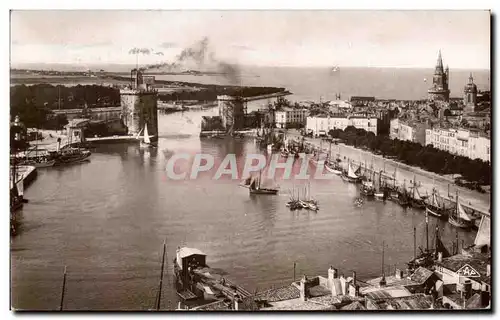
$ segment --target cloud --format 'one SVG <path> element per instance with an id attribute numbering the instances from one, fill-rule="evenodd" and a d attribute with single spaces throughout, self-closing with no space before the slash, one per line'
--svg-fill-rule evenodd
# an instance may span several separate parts
<path id="1" fill-rule="evenodd" d="M 246 51 L 255 51 L 255 49 L 251 47 L 245 45 L 241 45 L 233 44 L 232 47 L 239 50 Z"/>
<path id="2" fill-rule="evenodd" d="M 177 43 L 173 42 L 164 42 L 160 44 L 160 47 L 166 49 L 175 48 L 177 47 Z"/>

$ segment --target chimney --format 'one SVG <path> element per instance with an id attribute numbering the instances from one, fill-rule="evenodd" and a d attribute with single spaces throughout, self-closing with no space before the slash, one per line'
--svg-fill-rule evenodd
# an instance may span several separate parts
<path id="1" fill-rule="evenodd" d="M 402 279 L 403 277 L 403 271 L 399 269 L 396 269 L 395 275 L 396 279 Z"/>
<path id="2" fill-rule="evenodd" d="M 481 306 L 484 308 L 488 307 L 488 306 L 490 303 L 490 295 L 489 293 L 487 284 L 483 283 L 482 282 L 481 289 L 481 293 L 480 291 L 481 299 Z"/>
<path id="3" fill-rule="evenodd" d="M 334 280 L 337 276 L 337 270 L 330 266 L 330 268 L 328 270 L 328 287 L 331 289 L 333 285 L 333 278 Z"/>
<path id="4" fill-rule="evenodd" d="M 471 280 L 465 280 L 464 285 L 464 291 L 465 299 L 469 299 L 471 297 L 472 293 L 472 284 Z"/>
<path id="5" fill-rule="evenodd" d="M 489 276 L 487 277 L 491 276 L 490 264 L 487 264 L 486 272 L 486 276 Z"/>
<path id="6" fill-rule="evenodd" d="M 307 299 L 307 277 L 304 275 L 300 281 L 300 285 L 299 289 L 300 291 L 300 297 L 301 301 L 306 301 Z"/>
<path id="7" fill-rule="evenodd" d="M 438 262 L 442 262 L 443 254 L 442 252 L 438 252 L 438 256 L 437 260 Z"/>
<path id="8" fill-rule="evenodd" d="M 352 280 L 353 278 L 352 283 L 355 287 L 356 285 L 356 271 L 353 271 L 352 276 Z"/>
<path id="9" fill-rule="evenodd" d="M 241 301 L 238 294 L 235 294 L 234 297 L 234 310 L 237 311 L 239 310 L 239 305 Z"/>

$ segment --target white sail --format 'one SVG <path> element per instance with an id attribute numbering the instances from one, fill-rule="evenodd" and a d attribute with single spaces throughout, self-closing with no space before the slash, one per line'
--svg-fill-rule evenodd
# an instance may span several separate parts
<path id="1" fill-rule="evenodd" d="M 352 168 L 350 163 L 349 162 L 348 169 L 348 177 L 356 179 L 357 178 L 359 177 L 354 173 L 354 172 Z"/>
<path id="2" fill-rule="evenodd" d="M 144 131 L 144 143 L 149 144 L 151 143 L 150 138 L 148 133 L 147 124 L 145 124 Z"/>
<path id="3" fill-rule="evenodd" d="M 463 220 L 467 221 L 471 221 L 471 219 L 467 213 L 465 211 L 460 203 L 457 204 L 458 208 L 458 216 Z"/>
<path id="4" fill-rule="evenodd" d="M 436 193 L 433 193 L 433 205 L 438 206 L 439 206 L 438 199 L 437 201 Z"/>
<path id="5" fill-rule="evenodd" d="M 18 195 L 22 197 L 24 193 L 24 187 L 23 183 L 24 179 L 20 179 L 18 183 L 17 182 L 17 187 Z"/>

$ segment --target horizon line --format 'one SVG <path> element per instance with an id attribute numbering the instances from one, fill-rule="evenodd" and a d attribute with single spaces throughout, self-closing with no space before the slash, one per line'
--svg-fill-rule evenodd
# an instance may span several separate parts
<path id="1" fill-rule="evenodd" d="M 338 67 L 339 69 L 344 68 L 362 68 L 385 69 L 433 69 L 436 67 L 412 66 L 374 66 L 352 65 L 341 65 L 337 64 L 327 65 L 284 65 L 262 64 L 242 64 L 234 63 L 230 65 L 245 67 L 257 67 L 280 68 L 315 68 L 320 69 Z M 82 63 L 60 62 L 14 62 L 16 63 L 9 62 L 9 68 L 12 69 L 19 68 L 19 65 L 34 65 L 38 64 L 42 65 L 75 66 L 80 66 L 84 67 L 89 65 L 98 66 L 131 66 L 135 67 L 135 63 L 125 63 L 113 62 L 109 63 L 97 62 Z M 477 67 L 455 67 L 457 68 L 450 67 L 450 71 L 455 70 L 472 70 L 491 71 L 491 68 Z"/>

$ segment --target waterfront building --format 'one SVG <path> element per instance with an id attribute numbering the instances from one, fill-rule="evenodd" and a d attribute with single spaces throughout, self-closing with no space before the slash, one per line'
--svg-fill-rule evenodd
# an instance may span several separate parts
<path id="1" fill-rule="evenodd" d="M 158 91 L 153 88 L 154 81 L 154 77 L 148 76 L 143 76 L 142 71 L 132 71 L 131 74 L 132 78 L 135 72 L 135 78 L 131 86 L 120 90 L 121 107 L 122 109 L 121 117 L 128 129 L 128 135 L 138 135 L 144 128 L 147 123 L 148 133 L 153 136 L 153 140 L 158 139 L 158 104 L 157 99 Z"/>
<path id="2" fill-rule="evenodd" d="M 446 128 L 437 126 L 431 129 L 427 129 L 426 132 L 425 145 L 432 145 L 437 149 L 443 150 L 448 152 L 454 154 L 470 158 L 471 159 L 480 159 L 484 161 L 490 161 L 490 149 L 491 147 L 490 138 L 478 130 L 458 128 Z"/>
<path id="3" fill-rule="evenodd" d="M 389 135 L 391 139 L 396 139 L 410 141 L 421 144 L 421 145 L 425 145 L 426 141 L 426 131 L 430 126 L 427 121 L 409 120 L 405 120 L 401 118 L 395 118 L 390 121 L 390 128 Z"/>
<path id="4" fill-rule="evenodd" d="M 300 128 L 304 126 L 306 122 L 307 115 L 309 113 L 307 109 L 303 108 L 296 108 L 284 107 L 279 110 L 275 112 L 275 122 L 277 128 Z"/>
<path id="5" fill-rule="evenodd" d="M 355 128 L 367 130 L 365 131 L 369 132 L 373 132 L 376 136 L 378 133 L 378 119 L 375 117 L 370 115 L 366 116 L 344 116 L 340 115 L 329 117 L 330 116 L 320 115 L 322 116 L 307 117 L 306 124 L 306 130 L 309 132 L 313 132 L 314 136 L 325 135 L 331 130 L 338 129 L 343 130 L 349 126 L 354 126 Z"/>
<path id="6" fill-rule="evenodd" d="M 449 68 L 443 69 L 443 63 L 441 55 L 441 51 L 439 51 L 438 57 L 433 77 L 433 82 L 432 86 L 428 91 L 428 96 L 429 100 L 438 101 L 449 101 L 450 91 L 448 86 L 449 78 Z"/>
<path id="7" fill-rule="evenodd" d="M 67 134 L 68 144 L 75 143 L 80 143 L 85 142 L 85 137 L 84 132 L 90 122 L 90 119 L 81 119 L 75 118 L 70 121 L 65 127 Z"/>

